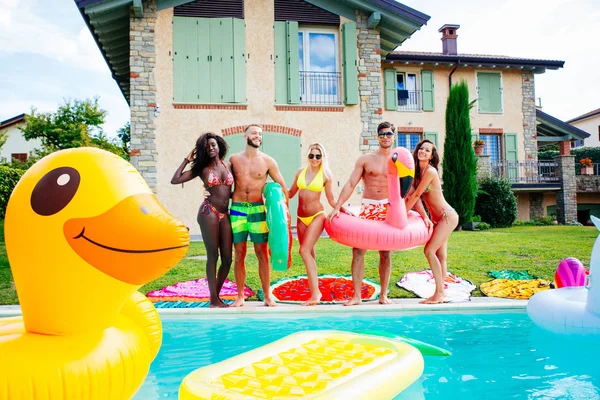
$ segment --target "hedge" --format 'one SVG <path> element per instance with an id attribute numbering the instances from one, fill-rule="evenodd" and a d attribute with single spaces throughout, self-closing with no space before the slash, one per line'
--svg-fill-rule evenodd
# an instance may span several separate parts
<path id="1" fill-rule="evenodd" d="M 590 158 L 593 163 L 600 163 L 600 147 L 589 147 L 585 146 L 571 149 L 571 155 L 575 156 L 575 163 L 577 164 L 581 159 L 586 158 Z M 538 160 L 552 160 L 559 155 L 558 151 L 550 150 L 552 151 L 540 151 L 538 154 Z"/>
<path id="2" fill-rule="evenodd" d="M 0 166 L 0 218 L 4 220 L 7 205 L 11 194 L 14 188 L 20 179 L 22 175 L 25 171 L 4 166 Z"/>

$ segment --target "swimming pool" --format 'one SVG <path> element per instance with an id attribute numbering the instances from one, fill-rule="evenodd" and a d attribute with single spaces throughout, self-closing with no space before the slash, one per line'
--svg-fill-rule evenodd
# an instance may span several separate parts
<path id="1" fill-rule="evenodd" d="M 552 335 L 544 333 L 534 326 L 525 312 L 504 313 L 440 313 L 403 315 L 385 314 L 360 314 L 344 316 L 329 315 L 310 318 L 245 318 L 213 319 L 163 316 L 164 339 L 161 350 L 151 367 L 148 378 L 134 399 L 176 399 L 180 383 L 187 374 L 200 367 L 217 362 L 269 343 L 297 331 L 316 329 L 361 330 L 368 329 L 382 330 L 410 337 L 451 350 L 454 354 L 449 357 L 425 357 L 425 368 L 422 378 L 395 399 L 409 400 L 416 399 L 436 400 L 441 399 L 558 399 L 583 400 L 600 399 L 600 343 L 565 342 Z"/>

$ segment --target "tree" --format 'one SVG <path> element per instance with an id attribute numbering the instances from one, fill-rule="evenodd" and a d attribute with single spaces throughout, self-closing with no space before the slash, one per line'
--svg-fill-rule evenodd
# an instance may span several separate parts
<path id="1" fill-rule="evenodd" d="M 129 155 L 130 151 L 130 144 L 131 140 L 130 129 L 130 122 L 127 122 L 126 124 L 117 131 L 117 137 L 121 142 L 122 147 L 124 152 L 128 155 Z"/>
<path id="2" fill-rule="evenodd" d="M 94 100 L 65 100 L 64 104 L 60 105 L 56 112 L 38 113 L 36 109 L 32 107 L 31 114 L 25 116 L 26 125 L 21 130 L 25 139 L 40 139 L 42 143 L 42 148 L 37 154 L 40 158 L 55 151 L 64 149 L 89 146 L 103 149 L 128 159 L 128 154 L 116 140 L 106 137 L 101 127 L 105 120 L 107 112 L 99 108 L 98 98 L 94 96 Z"/>
<path id="3" fill-rule="evenodd" d="M 100 126 L 104 123 L 107 112 L 99 108 L 97 97 L 92 100 L 65 100 L 64 104 L 59 106 L 57 111 L 53 113 L 37 113 L 36 109 L 32 108 L 31 115 L 25 115 L 26 125 L 22 130 L 25 140 L 36 139 L 41 139 L 43 146 L 58 149 L 62 149 L 87 146 L 91 145 L 93 137 L 102 133 Z"/>
<path id="4" fill-rule="evenodd" d="M 444 145 L 443 168 L 444 193 L 447 201 L 457 212 L 459 216 L 459 226 L 471 220 L 474 210 L 477 191 L 476 171 L 477 163 L 471 140 L 470 110 L 473 106 L 474 102 L 469 103 L 468 87 L 465 81 L 461 82 L 452 86 L 447 102 L 446 111 L 446 132 Z"/>

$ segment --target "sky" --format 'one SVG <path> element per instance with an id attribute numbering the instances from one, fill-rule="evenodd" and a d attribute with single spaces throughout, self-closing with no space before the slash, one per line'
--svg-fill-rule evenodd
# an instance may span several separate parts
<path id="1" fill-rule="evenodd" d="M 499 0 L 489 3 L 478 0 L 405 0 L 401 3 L 431 16 L 428 22 L 397 50 L 440 52 L 442 47 L 440 27 L 445 24 L 458 24 L 458 52 L 566 61 L 564 68 L 536 75 L 536 98 L 541 98 L 542 110 L 564 121 L 600 107 L 600 78 L 597 72 L 600 61 L 600 45 L 597 28 L 600 17 L 600 0 Z M 54 111 L 66 99 L 90 99 L 98 95 L 100 107 L 109 113 L 103 127 L 106 135 L 115 136 L 118 129 L 129 121 L 129 108 L 76 7 L 73 0 L 0 0 L 0 121 L 28 112 L 33 106 L 40 112 Z"/>

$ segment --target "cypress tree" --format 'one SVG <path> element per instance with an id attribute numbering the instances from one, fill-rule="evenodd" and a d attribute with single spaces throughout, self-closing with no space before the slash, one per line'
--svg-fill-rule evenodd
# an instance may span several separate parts
<path id="1" fill-rule="evenodd" d="M 474 102 L 470 103 L 467 83 L 462 79 L 461 82 L 452 86 L 447 102 L 445 119 L 446 125 L 443 160 L 443 184 L 445 200 L 457 211 L 459 218 L 459 227 L 463 224 L 470 221 L 474 213 L 477 190 L 476 172 L 477 162 L 471 139 L 470 111 Z"/>

